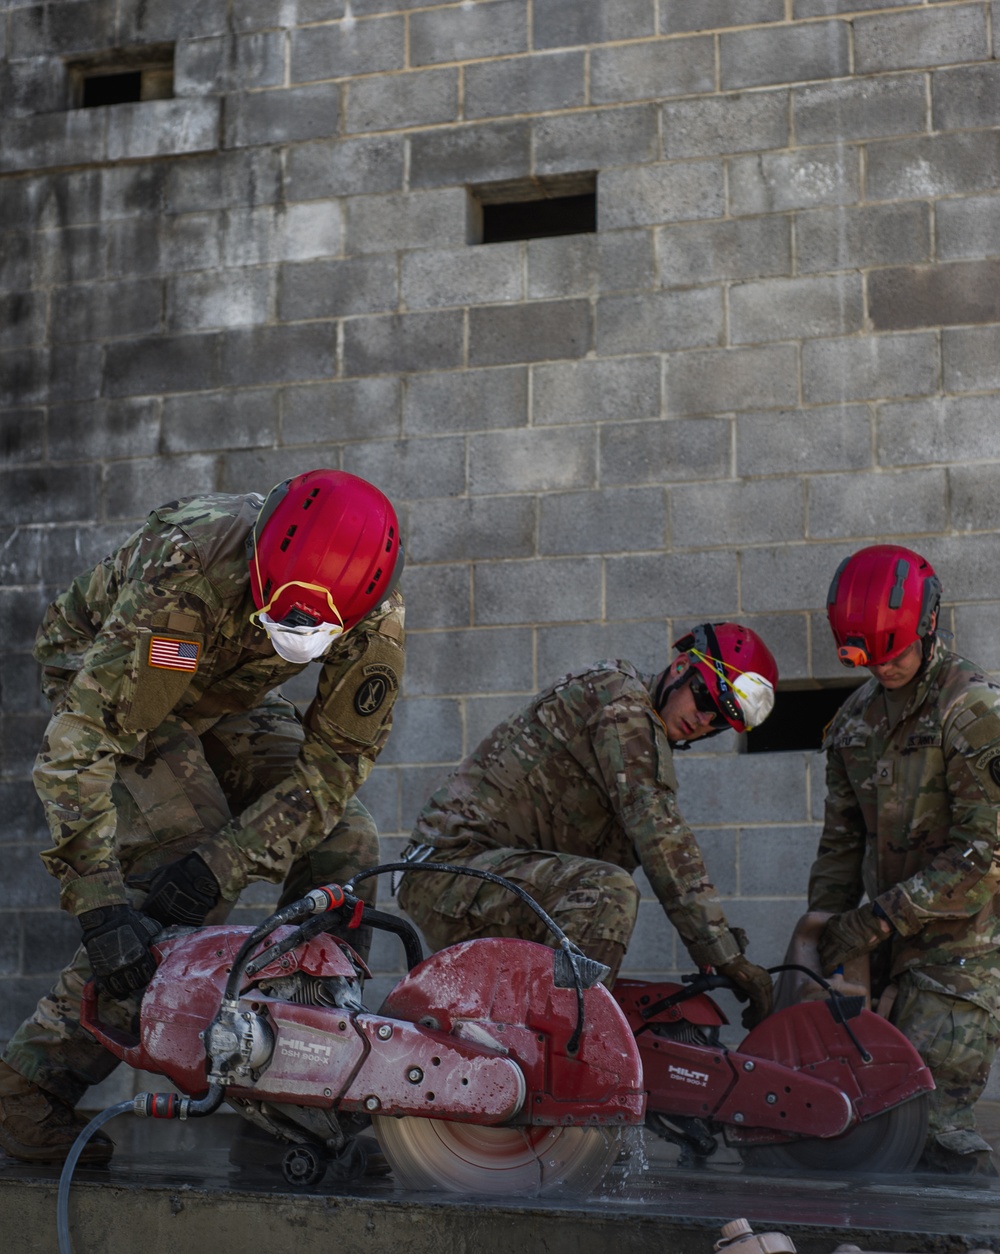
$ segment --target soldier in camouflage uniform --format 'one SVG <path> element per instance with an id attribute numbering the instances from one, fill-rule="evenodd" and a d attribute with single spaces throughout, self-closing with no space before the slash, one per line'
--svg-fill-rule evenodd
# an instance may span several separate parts
<path id="1" fill-rule="evenodd" d="M 873 994 L 889 989 L 890 1020 L 912 1041 L 934 1076 L 929 1135 L 919 1169 L 995 1174 L 988 1145 L 975 1130 L 974 1107 L 988 1077 L 1000 1034 L 1000 839 L 1000 690 L 976 665 L 946 650 L 935 635 L 941 586 L 929 564 L 916 553 L 897 546 L 873 546 L 844 561 L 834 578 L 828 600 L 830 622 L 844 663 L 868 667 L 873 677 L 847 699 L 826 731 L 827 791 L 824 827 L 809 886 L 809 909 L 835 912 L 820 937 L 820 956 L 828 973 L 849 958 L 872 953 Z"/>
<path id="2" fill-rule="evenodd" d="M 341 880 L 378 861 L 378 834 L 368 813 L 355 797 L 386 741 L 403 667 L 403 604 L 395 586 L 403 561 L 393 506 L 371 484 L 338 471 L 312 471 L 277 486 L 266 500 L 256 494 L 207 496 L 163 505 L 112 555 L 82 575 L 49 607 L 34 648 L 53 710 L 34 773 L 54 841 L 42 860 L 60 884 L 62 907 L 82 923 L 83 944 L 54 987 L 11 1040 L 0 1063 L 0 1148 L 31 1162 L 64 1158 L 83 1123 L 72 1110 L 87 1087 L 107 1077 L 116 1062 L 78 1023 L 83 984 L 93 974 L 102 993 L 102 1018 L 126 1025 L 155 966 L 148 944 L 163 924 L 219 922 L 251 881 L 283 882 L 282 906 L 322 883 Z M 277 690 L 315 658 L 320 664 L 316 694 L 304 717 Z M 85 1161 L 107 1161 L 113 1145 L 99 1133 L 86 1146 Z"/>
<path id="3" fill-rule="evenodd" d="M 771 1009 L 771 979 L 742 955 L 746 939 L 729 927 L 696 842 L 677 806 L 673 750 L 731 726 L 740 732 L 763 720 L 773 706 L 777 669 L 765 644 L 750 630 L 729 623 L 701 625 L 675 645 L 681 655 L 660 675 L 644 674 L 626 661 L 608 661 L 570 674 L 539 694 L 525 710 L 499 725 L 434 794 L 417 819 L 408 860 L 456 864 L 497 873 L 522 886 L 584 951 L 610 968 L 607 984 L 614 982 L 636 920 L 639 894 L 631 874 L 640 865 L 695 963 L 715 967 L 735 980 L 756 1021 Z M 531 909 L 504 888 L 479 879 L 422 870 L 404 874 L 398 901 L 435 948 L 480 936 L 514 936 L 552 944 L 555 940 Z"/>

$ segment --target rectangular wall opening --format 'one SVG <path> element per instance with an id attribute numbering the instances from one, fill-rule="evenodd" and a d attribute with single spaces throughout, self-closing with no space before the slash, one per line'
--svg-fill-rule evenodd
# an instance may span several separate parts
<path id="1" fill-rule="evenodd" d="M 470 243 L 485 244 L 597 232 L 597 192 L 595 171 L 567 175 L 516 180 L 470 188 L 471 218 Z"/>
<path id="2" fill-rule="evenodd" d="M 773 711 L 761 726 L 746 733 L 745 748 L 747 753 L 803 751 L 817 751 L 821 748 L 824 730 L 848 696 L 858 685 L 853 684 L 803 689 L 785 689 L 779 682 Z"/>
<path id="3" fill-rule="evenodd" d="M 154 47 L 117 52 L 109 52 L 67 65 L 70 109 L 87 108 L 174 98 L 174 51 L 172 45 L 158 45 Z"/>

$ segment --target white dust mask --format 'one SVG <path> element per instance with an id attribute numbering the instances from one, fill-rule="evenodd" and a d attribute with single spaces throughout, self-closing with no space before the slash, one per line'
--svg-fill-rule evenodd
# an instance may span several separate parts
<path id="1" fill-rule="evenodd" d="M 256 617 L 267 634 L 277 654 L 289 663 L 303 665 L 323 655 L 337 637 L 343 634 L 344 628 L 340 623 L 320 623 L 313 626 L 286 626 L 276 622 L 264 611 Z"/>

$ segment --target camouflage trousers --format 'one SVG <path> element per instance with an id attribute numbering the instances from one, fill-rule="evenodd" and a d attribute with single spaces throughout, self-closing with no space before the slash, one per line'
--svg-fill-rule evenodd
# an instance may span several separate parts
<path id="1" fill-rule="evenodd" d="M 472 840 L 464 845 L 434 852 L 422 865 L 446 863 L 499 874 L 524 889 L 585 953 L 613 967 L 606 983 L 613 983 L 635 925 L 640 893 L 630 873 L 615 865 L 570 854 L 506 848 L 487 849 Z M 484 936 L 517 937 L 556 947 L 559 941 L 528 905 L 502 886 L 472 877 L 414 869 L 403 876 L 398 896 L 400 906 L 420 928 L 428 944 L 436 950 L 457 942 Z"/>
<path id="2" fill-rule="evenodd" d="M 294 705 L 273 694 L 263 706 L 252 711 L 224 716 L 205 729 L 172 715 L 149 738 L 143 761 L 121 763 L 112 791 L 117 817 L 117 850 L 132 904 L 140 909 L 149 873 L 196 848 L 265 792 L 288 778 L 304 736 Z M 86 953 L 81 946 L 27 1021 L 15 1032 L 2 1058 L 20 1074 L 73 1105 L 87 1088 L 107 1078 L 118 1062 L 79 1025 L 82 990 L 91 973 Z M 351 798 L 336 826 L 316 848 L 298 858 L 286 872 L 278 905 L 289 904 L 311 888 L 329 882 L 341 882 L 379 860 L 378 834 L 373 820 L 359 800 Z M 101 1016 L 106 1023 L 129 1031 L 140 999 L 120 1002 L 101 996 Z M 223 899 L 206 919 L 207 924 L 223 922 L 234 904 Z M 359 885 L 358 895 L 374 905 L 377 880 L 373 877 Z M 349 937 L 357 949 L 365 947 L 356 932 Z M 280 866 L 275 868 L 274 882 L 282 880 Z"/>
<path id="3" fill-rule="evenodd" d="M 990 1146 L 976 1131 L 974 1109 L 988 1079 L 1000 1036 L 1000 1025 L 988 1011 L 972 1002 L 933 991 L 920 985 L 919 975 L 907 972 L 898 979 L 898 993 L 889 1016 L 892 1023 L 910 1040 L 933 1075 L 936 1088 L 930 1095 L 930 1119 L 923 1165 L 932 1170 L 971 1172 L 977 1164 L 988 1171 Z"/>

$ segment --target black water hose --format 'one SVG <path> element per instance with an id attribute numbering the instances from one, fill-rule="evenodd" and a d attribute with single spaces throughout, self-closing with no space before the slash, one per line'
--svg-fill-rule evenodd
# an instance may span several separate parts
<path id="1" fill-rule="evenodd" d="M 81 1131 L 72 1146 L 64 1164 L 59 1181 L 57 1197 L 57 1229 L 59 1254 L 73 1254 L 69 1230 L 68 1211 L 69 1192 L 73 1172 L 81 1154 L 94 1133 L 112 1119 L 131 1110 L 133 1105 L 132 1100 L 126 1100 L 108 1108 L 94 1117 Z"/>

